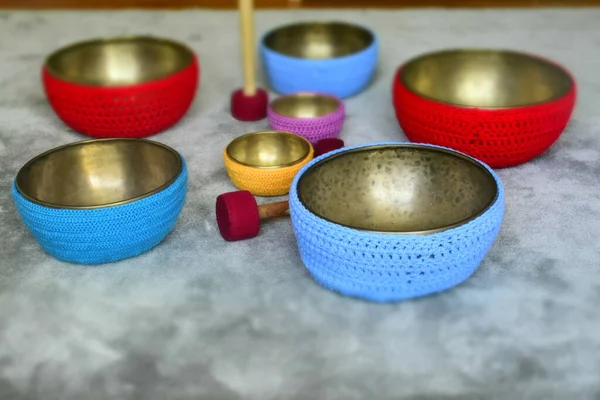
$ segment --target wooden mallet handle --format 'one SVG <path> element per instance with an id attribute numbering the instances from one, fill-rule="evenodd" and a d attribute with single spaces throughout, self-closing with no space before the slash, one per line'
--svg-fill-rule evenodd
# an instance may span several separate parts
<path id="1" fill-rule="evenodd" d="M 289 214 L 289 203 L 286 199 L 286 201 L 282 201 L 260 205 L 258 207 L 259 216 L 262 221 L 267 219 L 279 217 Z"/>

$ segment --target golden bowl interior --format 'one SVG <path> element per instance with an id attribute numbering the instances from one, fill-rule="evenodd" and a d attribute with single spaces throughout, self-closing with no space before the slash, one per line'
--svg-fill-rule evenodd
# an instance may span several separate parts
<path id="1" fill-rule="evenodd" d="M 176 180 L 182 169 L 182 161 L 178 153 L 166 146 L 152 141 L 132 139 L 100 139 L 73 143 L 53 149 L 38 156 L 27 163 L 17 174 L 16 183 L 18 191 L 29 200 L 47 207 L 78 209 L 100 208 L 128 203 L 149 196 L 162 190 Z"/>
<path id="2" fill-rule="evenodd" d="M 339 101 L 332 97 L 318 94 L 306 93 L 299 93 L 291 95 L 283 96 L 276 99 L 271 103 L 272 109 L 277 113 L 283 116 L 294 118 L 315 118 L 324 116 L 335 112 L 340 106 Z"/>
<path id="3" fill-rule="evenodd" d="M 473 159 L 448 150 L 408 144 L 396 145 L 377 145 L 345 151 L 328 157 L 311 166 L 300 178 L 297 188 L 299 199 L 309 211 L 326 220 L 348 227 L 360 230 L 402 234 L 424 234 L 442 231 L 465 223 L 480 215 L 492 205 L 498 194 L 498 189 L 495 179 L 487 169 Z"/>
<path id="4" fill-rule="evenodd" d="M 264 39 L 265 46 L 273 51 L 293 57 L 311 59 L 323 59 L 343 57 L 359 52 L 369 47 L 374 41 L 373 33 L 362 27 L 344 22 L 310 22 L 287 25 L 276 29 L 266 35 Z"/>
<path id="5" fill-rule="evenodd" d="M 411 91 L 423 97 L 458 106 L 488 108 L 506 108 L 537 104 L 554 100 L 566 95 L 572 86 L 572 81 L 568 73 L 558 66 L 533 56 L 516 52 L 496 50 L 450 50 L 427 54 L 416 58 L 406 63 L 402 68 L 400 75 L 401 82 Z"/>
<path id="6" fill-rule="evenodd" d="M 244 165 L 257 168 L 278 168 L 292 166 L 302 161 L 309 155 L 311 147 L 310 143 L 300 136 L 288 132 L 272 131 L 261 131 L 243 135 L 235 139 L 227 146 L 226 151 L 229 157 L 238 163 Z"/>
<path id="7" fill-rule="evenodd" d="M 143 83 L 167 77 L 184 69 L 193 62 L 194 55 L 192 51 L 182 44 L 170 40 L 151 37 L 125 37 L 121 38 L 98 39 L 77 43 L 58 50 L 50 55 L 46 61 L 46 67 L 53 76 L 65 81 L 92 86 L 119 86 Z"/>

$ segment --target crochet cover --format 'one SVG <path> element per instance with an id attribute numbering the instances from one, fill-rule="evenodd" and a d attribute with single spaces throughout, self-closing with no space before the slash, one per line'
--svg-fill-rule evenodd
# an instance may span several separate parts
<path id="1" fill-rule="evenodd" d="M 137 138 L 147 137 L 168 129 L 175 124 L 186 114 L 192 103 L 198 86 L 200 71 L 198 60 L 195 56 L 193 62 L 186 68 L 168 77 L 150 82 L 120 87 L 93 87 L 67 82 L 54 77 L 44 68 L 42 72 L 43 82 L 48 101 L 59 118 L 67 125 L 77 132 L 96 138 L 114 138 L 118 137 Z"/>
<path id="2" fill-rule="evenodd" d="M 341 99 L 335 98 L 339 103 L 339 107 L 331 113 L 319 117 L 307 118 L 297 118 L 285 116 L 278 113 L 272 108 L 270 103 L 267 110 L 269 124 L 272 130 L 291 132 L 303 137 L 314 145 L 321 139 L 336 138 L 339 136 L 343 127 L 345 116 L 345 107 Z M 322 93 L 314 93 L 324 96 L 336 97 Z"/>
<path id="3" fill-rule="evenodd" d="M 398 122 L 410 142 L 433 144 L 450 148 L 470 155 L 494 168 L 512 167 L 527 162 L 543 153 L 557 140 L 564 130 L 573 112 L 576 96 L 576 85 L 574 79 L 571 90 L 564 96 L 556 100 L 541 104 L 521 107 L 498 109 L 482 109 L 467 107 L 459 107 L 431 100 L 417 95 L 408 90 L 401 82 L 399 76 L 401 69 L 394 75 L 393 92 L 393 101 Z"/>
<path id="4" fill-rule="evenodd" d="M 422 296 L 446 290 L 466 280 L 478 267 L 493 244 L 499 232 L 504 214 L 504 191 L 500 180 L 490 168 L 484 165 L 494 177 L 498 186 L 498 195 L 493 204 L 479 217 L 461 226 L 440 232 L 424 235 L 386 234 L 355 230 L 325 220 L 308 211 L 299 200 L 297 192 L 298 181 L 304 172 L 320 160 L 337 153 L 363 147 L 385 144 L 401 144 L 397 142 L 384 142 L 339 149 L 316 158 L 302 168 L 296 176 L 291 186 L 289 198 L 291 220 L 301 259 L 315 280 L 323 286 L 342 294 L 379 302 L 395 301 Z"/>
<path id="5" fill-rule="evenodd" d="M 342 57 L 320 60 L 292 57 L 275 52 L 266 47 L 263 40 L 261 40 L 260 51 L 267 77 L 273 89 L 282 95 L 300 91 L 311 91 L 331 94 L 343 99 L 361 92 L 369 84 L 377 66 L 379 40 L 373 32 L 374 39 L 372 45 L 357 53 Z"/>
<path id="6" fill-rule="evenodd" d="M 182 171 L 176 180 L 169 186 L 158 193 L 127 204 L 104 208 L 83 210 L 50 208 L 31 202 L 19 193 L 14 182 L 12 188 L 12 194 L 18 211 L 24 224 L 31 232 L 42 248 L 48 253 L 59 260 L 83 264 L 97 264 L 113 262 L 136 256 L 148 251 L 160 243 L 173 228 L 184 205 L 187 191 L 188 172 L 186 164 L 182 157 Z"/>

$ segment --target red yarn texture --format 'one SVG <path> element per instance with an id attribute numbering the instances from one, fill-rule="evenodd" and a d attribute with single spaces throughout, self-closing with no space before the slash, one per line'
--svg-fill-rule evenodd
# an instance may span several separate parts
<path id="1" fill-rule="evenodd" d="M 221 194 L 217 197 L 216 204 L 216 216 L 218 227 L 223 238 L 228 241 L 234 241 L 248 239 L 257 236 L 260 230 L 260 218 L 256 201 L 253 195 L 248 191 L 238 191 Z"/>
<path id="2" fill-rule="evenodd" d="M 400 68 L 394 77 L 393 92 L 393 102 L 400 127 L 411 142 L 439 145 L 457 150 L 484 162 L 493 168 L 501 168 L 515 166 L 526 162 L 544 153 L 559 137 L 564 130 L 573 112 L 576 96 L 576 85 L 574 79 L 572 88 L 565 96 L 547 103 L 508 109 L 483 109 L 459 107 L 434 101 L 418 96 L 406 88 L 399 79 Z"/>
<path id="3" fill-rule="evenodd" d="M 118 87 L 103 87 L 89 86 L 67 82 L 52 76 L 45 67 L 42 71 L 42 79 L 48 100 L 58 117 L 67 125 L 77 132 L 96 138 L 113 138 L 118 137 L 141 138 L 156 134 L 169 128 L 175 124 L 186 114 L 194 99 L 200 77 L 199 62 L 195 56 L 193 63 L 184 69 L 166 78 L 145 83 Z"/>

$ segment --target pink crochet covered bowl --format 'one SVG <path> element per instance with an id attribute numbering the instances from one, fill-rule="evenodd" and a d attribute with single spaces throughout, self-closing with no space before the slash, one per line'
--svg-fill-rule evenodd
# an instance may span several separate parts
<path id="1" fill-rule="evenodd" d="M 269 125 L 273 130 L 290 132 L 302 136 L 313 144 L 322 139 L 337 138 L 340 134 L 345 120 L 345 108 L 342 100 L 335 96 L 327 94 L 312 92 L 298 92 L 277 98 L 270 103 L 267 109 Z"/>

